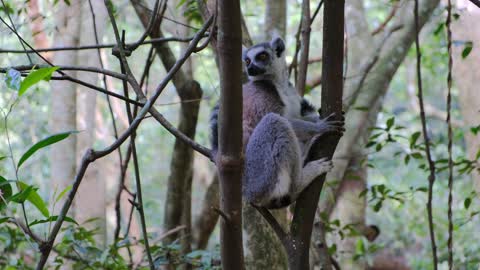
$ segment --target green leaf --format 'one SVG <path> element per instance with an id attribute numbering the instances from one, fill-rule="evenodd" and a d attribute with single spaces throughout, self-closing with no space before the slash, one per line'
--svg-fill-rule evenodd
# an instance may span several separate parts
<path id="1" fill-rule="evenodd" d="M 40 149 L 63 140 L 73 133 L 78 133 L 78 131 L 70 131 L 68 132 L 61 133 L 53 135 L 52 135 L 40 141 L 35 144 L 23 154 L 18 163 L 17 168 L 18 168 L 31 156 L 37 151 Z"/>
<path id="2" fill-rule="evenodd" d="M 416 142 L 420 136 L 421 134 L 421 132 L 416 131 L 418 132 L 413 133 L 411 137 L 410 138 L 410 148 L 414 148 L 413 147 L 416 143 Z"/>
<path id="3" fill-rule="evenodd" d="M 36 191 L 37 190 L 32 188 L 32 190 L 29 194 L 27 198 L 27 200 L 35 206 L 42 214 L 44 216 L 48 218 L 50 215 L 49 216 L 49 211 L 44 201 L 43 200 Z M 22 190 L 23 190 L 29 187 L 32 187 L 23 182 L 19 181 L 19 185 Z"/>
<path id="4" fill-rule="evenodd" d="M 4 218 L 0 218 L 0 224 L 4 223 L 10 219 L 9 217 L 2 217 Z"/>
<path id="5" fill-rule="evenodd" d="M 466 44 L 465 45 L 461 55 L 462 55 L 463 60 L 464 59 L 469 55 L 473 48 L 473 43 L 472 41 L 468 41 L 464 43 Z"/>
<path id="6" fill-rule="evenodd" d="M 12 196 L 12 188 L 8 180 L 1 176 L 0 177 L 0 210 L 4 209 L 6 206 L 6 202 L 8 203 L 9 198 Z"/>
<path id="7" fill-rule="evenodd" d="M 467 197 L 464 202 L 464 206 L 466 210 L 467 209 L 470 207 L 472 200 L 470 197 Z"/>
<path id="8" fill-rule="evenodd" d="M 435 37 L 436 36 L 440 34 L 444 28 L 445 24 L 446 23 L 441 22 L 441 24 L 440 22 L 434 32 Z"/>
<path id="9" fill-rule="evenodd" d="M 423 158 L 422 154 L 418 152 L 415 152 L 411 154 L 412 157 L 416 159 L 422 159 Z"/>
<path id="10" fill-rule="evenodd" d="M 395 122 L 395 118 L 393 117 L 392 117 L 388 119 L 386 123 L 387 127 L 387 130 L 390 130 L 392 126 L 393 126 Z"/>
<path id="11" fill-rule="evenodd" d="M 40 224 L 57 221 L 58 220 L 58 216 L 51 216 L 46 219 L 40 220 L 35 220 L 29 224 L 30 227 L 35 225 Z M 66 216 L 65 215 L 64 221 L 76 224 L 77 226 L 78 224 L 73 218 Z"/>
<path id="12" fill-rule="evenodd" d="M 420 187 L 416 189 L 416 191 L 425 192 L 429 191 L 428 190 L 428 188 L 426 187 Z"/>
<path id="13" fill-rule="evenodd" d="M 374 206 L 373 208 L 374 212 L 377 212 L 381 209 L 383 201 L 381 200 L 379 200 Z"/>
<path id="14" fill-rule="evenodd" d="M 25 189 L 23 189 L 19 192 L 13 195 L 9 200 L 17 203 L 21 203 L 25 202 L 30 194 L 33 190 L 33 187 L 31 186 L 29 186 Z"/>
<path id="15" fill-rule="evenodd" d="M 21 82 L 19 90 L 19 96 L 23 95 L 30 87 L 36 84 L 42 80 L 50 80 L 51 76 L 55 71 L 59 69 L 59 67 L 47 67 L 45 68 L 41 68 L 32 72 Z"/>
<path id="16" fill-rule="evenodd" d="M 364 111 L 369 111 L 369 107 L 363 106 L 357 106 L 359 107 L 354 107 L 355 110 Z"/>
<path id="17" fill-rule="evenodd" d="M 69 185 L 57 196 L 56 201 L 57 202 L 68 192 L 71 190 L 72 186 L 73 185 Z"/>

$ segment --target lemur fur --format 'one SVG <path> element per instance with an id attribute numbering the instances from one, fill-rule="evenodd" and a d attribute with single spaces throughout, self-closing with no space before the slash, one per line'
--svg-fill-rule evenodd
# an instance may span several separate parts
<path id="1" fill-rule="evenodd" d="M 274 38 L 271 42 L 261 43 L 244 50 L 242 55 L 249 77 L 249 81 L 243 85 L 243 148 L 245 155 L 245 163 L 243 181 L 243 196 L 246 201 L 258 206 L 270 208 L 279 208 L 287 206 L 296 200 L 298 196 L 317 176 L 327 172 L 332 168 L 332 162 L 325 159 L 314 160 L 305 164 L 305 159 L 313 142 L 320 136 L 326 133 L 343 133 L 343 121 L 332 121 L 333 115 L 321 120 L 314 107 L 299 95 L 294 87 L 288 80 L 288 73 L 285 58 L 285 44 L 281 38 Z M 218 118 L 219 108 L 217 103 L 212 112 L 210 121 L 211 127 L 212 149 L 216 155 L 218 145 Z"/>

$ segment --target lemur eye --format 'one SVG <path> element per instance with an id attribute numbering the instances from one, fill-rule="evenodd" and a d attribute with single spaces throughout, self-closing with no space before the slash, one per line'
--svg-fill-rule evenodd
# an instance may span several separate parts
<path id="1" fill-rule="evenodd" d="M 262 61 L 267 60 L 268 56 L 266 53 L 261 53 L 257 55 L 257 59 Z"/>
<path id="2" fill-rule="evenodd" d="M 251 63 L 251 60 L 248 58 L 247 59 L 246 57 L 245 62 L 247 66 Z"/>

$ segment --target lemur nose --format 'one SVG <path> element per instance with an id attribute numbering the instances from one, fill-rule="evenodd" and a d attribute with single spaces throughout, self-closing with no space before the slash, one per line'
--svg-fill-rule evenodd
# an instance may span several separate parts
<path id="1" fill-rule="evenodd" d="M 247 72 L 249 76 L 255 76 L 259 75 L 264 74 L 266 70 L 257 66 L 252 63 L 252 64 L 249 65 L 247 69 Z"/>

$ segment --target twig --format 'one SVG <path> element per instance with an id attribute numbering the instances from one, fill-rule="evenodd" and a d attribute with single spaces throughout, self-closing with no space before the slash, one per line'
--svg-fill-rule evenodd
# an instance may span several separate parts
<path id="1" fill-rule="evenodd" d="M 139 39 L 138 41 L 128 47 L 129 50 L 132 51 L 136 50 L 146 39 L 149 36 L 152 31 L 157 20 L 159 5 L 160 7 L 160 0 L 156 0 L 154 6 L 152 13 L 152 17 L 151 15 L 147 28 L 146 26 L 143 34 Z M 164 0 L 164 5 L 166 8 L 166 0 Z"/>
<path id="2" fill-rule="evenodd" d="M 310 12 L 310 0 L 303 0 L 302 5 L 301 43 L 302 48 L 300 56 L 298 75 L 296 83 L 296 89 L 299 94 L 303 96 L 305 92 L 306 80 L 308 69 L 308 60 L 309 54 L 311 25 Z"/>
<path id="3" fill-rule="evenodd" d="M 429 183 L 428 196 L 427 208 L 428 216 L 428 221 L 431 243 L 432 252 L 433 258 L 433 264 L 434 270 L 437 270 L 438 264 L 437 250 L 435 238 L 433 219 L 432 207 L 433 187 L 435 180 L 435 166 L 431 156 L 430 146 L 430 142 L 427 131 L 426 119 L 425 115 L 423 97 L 423 93 L 421 73 L 421 56 L 419 38 L 419 30 L 418 7 L 418 0 L 415 0 L 414 10 L 415 28 L 416 33 L 415 37 L 415 41 L 417 64 L 417 72 L 418 94 L 420 109 L 420 115 L 422 126 L 423 135 L 425 142 L 425 150 L 428 162 L 430 174 L 428 178 Z"/>
<path id="4" fill-rule="evenodd" d="M 152 255 L 150 249 L 143 206 L 143 199 L 142 195 L 140 175 L 137 156 L 136 153 L 135 138 L 136 134 L 135 130 L 133 130 L 130 137 L 132 150 L 132 154 L 134 165 L 135 178 L 137 190 L 138 205 L 137 209 L 139 213 L 144 241 L 145 249 L 149 264 L 151 270 L 155 270 Z M 104 0 L 113 29 L 118 46 L 119 54 L 115 55 L 119 60 L 122 74 L 126 75 L 133 87 L 137 86 L 137 83 L 130 70 L 126 57 L 126 53 L 124 47 L 125 31 L 123 31 L 121 40 L 116 22 L 114 17 L 112 4 L 110 0 Z M 132 113 L 129 104 L 125 103 L 130 126 L 132 124 Z M 128 86 L 126 81 L 123 81 L 124 94 L 128 99 Z M 152 18 L 156 16 L 159 0 L 157 0 Z M 153 25 L 154 18 L 150 22 Z M 141 92 L 140 88 L 135 92 Z M 148 31 L 151 31 L 151 27 Z"/>
<path id="5" fill-rule="evenodd" d="M 399 1 L 395 2 L 394 2 L 393 6 L 390 12 L 387 16 L 383 23 L 381 24 L 375 29 L 371 32 L 372 37 L 373 36 L 379 33 L 383 30 L 384 30 L 387 24 L 395 17 L 396 13 L 400 6 L 399 3 L 401 2 Z"/>
<path id="6" fill-rule="evenodd" d="M 104 44 L 92 45 L 76 46 L 56 47 L 39 49 L 31 50 L 18 50 L 0 49 L 0 53 L 25 53 L 46 52 L 59 51 L 82 50 L 99 49 L 110 48 L 114 48 L 116 44 Z M 166 42 L 190 42 L 194 37 L 188 37 L 184 38 L 178 37 L 162 37 L 160 38 L 154 38 L 144 41 L 139 45 L 144 45 L 161 43 Z M 132 43 L 124 45 L 128 48 L 134 44 Z"/>
<path id="7" fill-rule="evenodd" d="M 14 31 L 14 32 L 17 36 L 18 39 L 19 37 L 19 41 L 21 45 L 23 48 L 23 53 L 25 53 L 31 65 L 33 62 L 29 53 L 26 53 L 26 49 L 25 45 L 22 40 L 18 34 L 16 27 L 11 17 L 7 7 L 4 1 L 5 0 L 1 0 L 3 8 L 4 8 L 4 12 L 6 13 Z"/>
<path id="8" fill-rule="evenodd" d="M 452 77 L 452 68 L 453 64 L 452 53 L 452 42 L 451 19 L 452 7 L 451 0 L 448 0 L 446 25 L 447 31 L 448 62 L 447 89 L 447 118 L 446 120 L 448 128 L 448 170 L 449 168 L 448 177 L 448 187 L 449 191 L 448 200 L 448 243 L 447 241 L 448 249 L 448 264 L 449 270 L 453 270 L 453 231 L 452 208 L 452 204 L 453 198 L 452 194 L 453 190 L 453 168 L 452 147 L 453 139 L 451 117 L 451 99 Z"/>
<path id="9" fill-rule="evenodd" d="M 97 73 L 123 80 L 127 80 L 127 77 L 125 75 L 109 70 L 103 68 L 84 66 L 68 66 L 58 65 L 59 69 L 60 70 L 68 70 L 81 71 Z M 9 69 L 11 68 L 20 71 L 26 71 L 35 70 L 40 68 L 49 67 L 49 65 L 40 65 L 36 64 L 38 65 L 28 65 L 14 66 L 6 68 L 0 68 L 0 72 L 4 73 Z"/>

